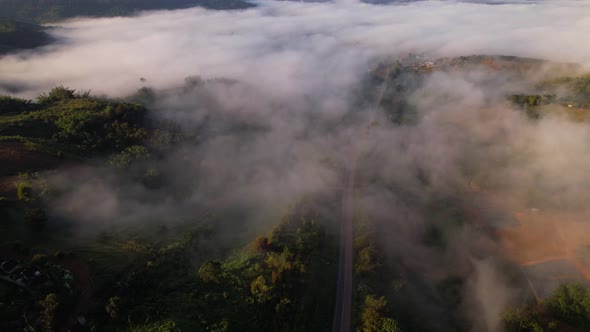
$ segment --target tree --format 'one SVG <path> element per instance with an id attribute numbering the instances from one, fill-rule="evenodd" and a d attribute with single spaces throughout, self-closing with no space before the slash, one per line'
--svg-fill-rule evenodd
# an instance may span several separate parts
<path id="1" fill-rule="evenodd" d="M 320 240 L 321 236 L 319 228 L 313 219 L 309 219 L 303 221 L 301 226 L 297 230 L 297 238 L 296 242 L 297 244 L 297 248 L 301 255 L 306 255 L 310 253 L 313 248 L 320 245 Z"/>
<path id="2" fill-rule="evenodd" d="M 42 308 L 41 316 L 41 320 L 43 327 L 47 332 L 51 332 L 55 330 L 56 320 L 56 313 L 59 306 L 57 295 L 54 293 L 52 293 L 47 295 L 44 299 L 39 302 Z"/>
<path id="3" fill-rule="evenodd" d="M 272 269 L 272 282 L 275 283 L 279 280 L 284 273 L 291 271 L 297 271 L 304 272 L 304 265 L 295 258 L 288 248 L 285 248 L 281 254 L 274 253 L 274 252 L 269 255 L 266 260 L 268 267 Z"/>
<path id="4" fill-rule="evenodd" d="M 25 111 L 30 110 L 32 107 L 31 101 L 7 96 L 0 96 L 0 114 L 21 113 Z"/>
<path id="5" fill-rule="evenodd" d="M 43 226 L 47 220 L 47 216 L 45 212 L 42 208 L 36 207 L 32 207 L 34 208 L 28 208 L 26 211 L 24 219 L 26 223 L 35 225 L 39 226 Z"/>
<path id="6" fill-rule="evenodd" d="M 387 303 L 384 297 L 377 298 L 373 295 L 367 295 L 363 308 L 361 316 L 362 324 L 362 332 L 377 332 L 381 331 L 383 324 L 384 319 L 383 314 L 384 309 Z"/>
<path id="7" fill-rule="evenodd" d="M 355 265 L 355 271 L 358 273 L 366 273 L 373 272 L 379 266 L 378 259 L 378 254 L 376 249 L 373 244 L 369 244 L 362 248 L 358 253 L 358 261 Z"/>
<path id="8" fill-rule="evenodd" d="M 50 104 L 58 101 L 72 99 L 76 98 L 75 90 L 67 88 L 63 86 L 59 86 L 54 88 L 46 94 L 41 94 L 38 98 L 38 102 L 41 104 Z"/>
<path id="9" fill-rule="evenodd" d="M 130 146 L 121 152 L 113 156 L 109 159 L 109 163 L 116 168 L 121 169 L 125 169 L 135 162 L 148 159 L 150 156 L 148 149 L 143 146 L 138 145 Z"/>
<path id="10" fill-rule="evenodd" d="M 590 291 L 585 287 L 580 284 L 568 284 L 566 285 L 560 285 L 554 292 L 551 297 L 544 302 L 547 308 L 556 316 L 572 324 L 586 327 L 590 327 Z"/>
<path id="11" fill-rule="evenodd" d="M 119 315 L 121 298 L 117 296 L 115 296 L 110 298 L 106 306 L 106 311 L 112 319 L 117 319 Z"/>
<path id="12" fill-rule="evenodd" d="M 16 184 L 17 194 L 17 198 L 20 200 L 24 201 L 28 201 L 32 199 L 32 187 L 28 181 L 21 181 L 17 183 Z"/>
<path id="13" fill-rule="evenodd" d="M 252 249 L 256 252 L 264 252 L 268 250 L 269 248 L 269 241 L 268 237 L 264 236 L 259 236 L 253 241 L 252 245 Z"/>
<path id="14" fill-rule="evenodd" d="M 156 189 L 160 187 L 162 185 L 163 181 L 161 174 L 157 169 L 153 168 L 148 168 L 142 177 L 142 182 L 147 188 Z"/>
<path id="15" fill-rule="evenodd" d="M 288 312 L 291 307 L 291 301 L 289 298 L 283 297 L 275 306 L 275 312 L 278 314 L 284 314 Z"/>
<path id="16" fill-rule="evenodd" d="M 208 261 L 202 265 L 198 271 L 198 276 L 204 281 L 208 283 L 212 283 L 219 284 L 220 282 L 221 268 L 221 264 L 218 262 Z"/>
<path id="17" fill-rule="evenodd" d="M 216 324 L 214 324 L 208 329 L 212 332 L 225 332 L 229 331 L 229 322 L 226 320 L 224 320 Z"/>
<path id="18" fill-rule="evenodd" d="M 538 106 L 540 103 L 541 97 L 537 95 L 531 95 L 527 96 L 527 102 L 529 106 Z"/>
<path id="19" fill-rule="evenodd" d="M 251 283 L 250 288 L 251 295 L 252 295 L 257 303 L 265 303 L 270 300 L 271 296 L 271 291 L 272 287 L 266 284 L 265 278 L 262 275 L 258 277 Z"/>
<path id="20" fill-rule="evenodd" d="M 180 332 L 180 329 L 174 321 L 170 320 L 165 320 L 159 322 L 137 326 L 130 326 L 130 331 L 133 332 Z"/>
<path id="21" fill-rule="evenodd" d="M 528 331 L 535 332 L 540 331 L 544 331 L 543 327 L 539 321 L 540 317 L 538 311 L 534 310 L 511 309 L 507 311 L 503 314 L 503 318 L 505 326 L 506 331 L 512 331 L 517 332 Z M 550 331 L 552 330 L 551 326 L 556 322 L 552 321 L 547 326 Z"/>
<path id="22" fill-rule="evenodd" d="M 380 332 L 400 332 L 402 331 L 397 321 L 393 319 L 389 318 L 388 318 L 383 319 L 383 320 Z"/>

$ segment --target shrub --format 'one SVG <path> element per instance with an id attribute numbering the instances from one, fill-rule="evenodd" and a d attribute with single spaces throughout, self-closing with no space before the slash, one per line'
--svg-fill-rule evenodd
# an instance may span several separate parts
<path id="1" fill-rule="evenodd" d="M 544 301 L 545 306 L 549 309 L 549 311 L 557 317 L 572 324 L 579 326 L 590 327 L 590 290 L 580 284 L 569 284 L 565 285 L 560 285 L 554 292 L 551 297 Z"/>
<path id="2" fill-rule="evenodd" d="M 169 320 L 159 322 L 136 326 L 131 325 L 129 331 L 132 332 L 179 332 L 181 331 L 177 326 L 176 322 Z"/>
<path id="3" fill-rule="evenodd" d="M 7 96 L 0 96 L 0 114 L 19 113 L 32 109 L 32 105 L 30 100 L 21 99 Z"/>
<path id="4" fill-rule="evenodd" d="M 506 330 L 507 331 L 542 331 L 542 327 L 538 321 L 539 320 L 539 316 L 537 312 L 533 310 L 521 310 L 518 309 L 514 310 L 508 310 L 503 314 L 503 318 Z"/>
<path id="5" fill-rule="evenodd" d="M 384 320 L 383 318 L 382 328 L 381 326 L 380 332 L 400 332 L 402 331 L 397 321 L 393 319 L 389 318 L 385 318 Z"/>
<path id="6" fill-rule="evenodd" d="M 117 296 L 115 296 L 110 298 L 106 306 L 106 311 L 112 319 L 117 319 L 119 314 L 121 298 Z"/>
<path id="7" fill-rule="evenodd" d="M 25 215 L 25 222 L 30 223 L 28 224 L 43 225 L 47 221 L 47 217 L 43 209 L 38 207 L 36 208 L 32 208 L 28 209 Z"/>
<path id="8" fill-rule="evenodd" d="M 161 187 L 162 183 L 163 183 L 161 174 L 158 170 L 153 168 L 149 168 L 144 174 L 142 178 L 142 182 L 147 188 L 156 189 L 160 187 Z"/>
<path id="9" fill-rule="evenodd" d="M 384 319 L 383 312 L 387 303 L 384 297 L 377 298 L 372 295 L 368 295 L 365 299 L 361 316 L 362 324 L 362 332 L 379 332 L 382 328 Z"/>
<path id="10" fill-rule="evenodd" d="M 264 252 L 268 250 L 270 246 L 268 237 L 264 236 L 258 236 L 252 243 L 252 249 L 256 252 Z"/>
<path id="11" fill-rule="evenodd" d="M 280 254 L 273 252 L 269 254 L 265 261 L 268 267 L 272 270 L 271 274 L 273 283 L 277 283 L 281 279 L 284 274 L 303 272 L 305 271 L 305 267 L 293 253 L 286 247 Z"/>
<path id="12" fill-rule="evenodd" d="M 360 249 L 357 255 L 357 262 L 355 265 L 355 272 L 360 273 L 368 273 L 375 272 L 376 268 L 380 265 L 378 256 L 378 252 L 373 244 L 370 244 Z"/>
<path id="13" fill-rule="evenodd" d="M 149 159 L 150 155 L 149 151 L 144 146 L 134 145 L 127 148 L 121 152 L 115 155 L 110 158 L 109 163 L 116 168 L 120 169 L 124 169 L 129 167 L 133 163 L 142 160 Z"/>
<path id="14" fill-rule="evenodd" d="M 38 98 L 38 102 L 41 104 L 50 104 L 59 101 L 71 99 L 75 99 L 77 97 L 75 91 L 75 90 L 67 88 L 62 86 L 58 86 L 49 91 L 47 94 L 41 94 Z"/>
<path id="15" fill-rule="evenodd" d="M 55 293 L 48 294 L 43 300 L 42 299 L 39 303 L 43 309 L 41 313 L 41 321 L 44 329 L 48 332 L 53 332 L 55 328 L 56 322 L 56 315 L 59 304 L 57 296 Z"/>
<path id="16" fill-rule="evenodd" d="M 61 87 L 53 89 L 49 94 L 39 96 L 40 104 L 35 106 L 41 109 L 37 112 L 27 114 L 24 130 L 34 131 L 34 137 L 50 138 L 55 142 L 75 147 L 79 150 L 89 152 L 98 151 L 102 152 L 119 151 L 131 145 L 141 143 L 148 135 L 148 130 L 143 125 L 147 110 L 139 105 L 111 101 L 90 97 L 88 92 L 82 93 L 76 93 L 72 90 Z M 23 127 L 14 127 L 14 133 L 23 133 Z"/>
<path id="17" fill-rule="evenodd" d="M 272 287 L 266 284 L 266 280 L 263 276 L 259 276 L 251 283 L 250 288 L 251 295 L 252 295 L 257 303 L 264 303 L 270 300 Z"/>
<path id="18" fill-rule="evenodd" d="M 16 184 L 17 193 L 17 197 L 19 200 L 26 201 L 30 201 L 32 198 L 32 187 L 31 185 L 28 181 L 24 180 L 17 183 Z"/>
<path id="19" fill-rule="evenodd" d="M 44 264 L 48 262 L 48 256 L 45 254 L 36 254 L 32 256 L 32 261 L 37 264 Z"/>
<path id="20" fill-rule="evenodd" d="M 217 284 L 220 282 L 221 268 L 221 263 L 209 261 L 204 264 L 201 267 L 198 271 L 198 276 L 204 281 L 208 283 L 213 283 Z"/>

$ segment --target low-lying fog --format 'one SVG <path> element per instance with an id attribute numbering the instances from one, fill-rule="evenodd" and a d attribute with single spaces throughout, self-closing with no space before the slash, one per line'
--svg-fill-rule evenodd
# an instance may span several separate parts
<path id="1" fill-rule="evenodd" d="M 181 82 L 183 78 L 192 75 L 233 78 L 255 84 L 274 96 L 296 96 L 323 93 L 337 98 L 366 68 L 366 61 L 376 55 L 406 54 L 410 52 L 435 55 L 503 54 L 590 63 L 590 45 L 586 42 L 590 25 L 590 2 L 565 1 L 512 1 L 508 4 L 489 5 L 499 1 L 488 1 L 484 4 L 452 1 L 424 1 L 387 5 L 373 5 L 356 2 L 305 3 L 284 1 L 259 1 L 258 7 L 242 11 L 211 11 L 199 8 L 183 10 L 154 12 L 130 18 L 80 19 L 57 24 L 52 33 L 60 40 L 60 44 L 47 47 L 43 53 L 31 52 L 3 58 L 0 62 L 0 83 L 15 85 L 25 84 L 37 93 L 59 84 L 111 95 L 126 95 L 141 86 L 140 77 L 147 79 L 150 86 L 163 87 Z"/>
<path id="2" fill-rule="evenodd" d="M 17 94 L 31 98 L 57 85 L 118 97 L 130 95 L 143 86 L 164 90 L 183 85 L 186 76 L 235 79 L 239 84 L 211 83 L 196 90 L 178 94 L 162 92 L 154 110 L 170 119 L 175 119 L 189 132 L 210 112 L 245 118 L 267 129 L 261 134 L 245 139 L 238 133 L 228 132 L 202 144 L 179 146 L 159 166 L 176 177 L 179 184 L 195 186 L 180 203 L 170 196 L 145 205 L 144 192 L 101 172 L 91 176 L 54 175 L 58 182 L 79 182 L 63 195 L 54 213 L 77 218 L 88 223 L 136 221 L 149 215 L 170 218 L 187 211 L 192 201 L 204 200 L 207 192 L 221 193 L 226 205 L 242 203 L 263 210 L 294 201 L 301 196 L 344 186 L 342 172 L 358 154 L 360 176 L 392 184 L 401 191 L 369 184 L 360 200 L 388 238 L 391 254 L 422 274 L 451 275 L 461 270 L 467 259 L 475 262 L 465 301 L 475 330 L 498 331 L 501 311 L 510 299 L 509 292 L 486 258 L 497 252 L 494 241 L 468 226 L 452 234 L 454 243 L 443 253 L 434 253 L 415 240 L 423 225 L 442 221 L 405 202 L 406 196 L 455 196 L 475 181 L 514 202 L 518 208 L 528 208 L 530 191 L 541 191 L 545 199 L 555 195 L 579 209 L 584 198 L 590 198 L 590 127 L 558 118 L 547 118 L 535 123 L 513 109 L 504 98 L 511 83 L 484 71 L 433 74 L 420 89 L 407 96 L 409 104 L 417 110 L 419 122 L 411 126 L 394 126 L 382 115 L 357 115 L 357 122 L 333 125 L 358 105 L 353 99 L 360 82 L 377 59 L 405 56 L 410 52 L 434 57 L 479 54 L 502 54 L 590 64 L 590 1 L 527 1 L 423 1 L 376 5 L 349 1 L 316 3 L 259 1 L 256 8 L 240 11 L 211 11 L 199 8 L 146 13 L 130 18 L 79 19 L 55 24 L 51 32 L 60 42 L 42 49 L 0 58 L 0 89 L 20 87 Z M 265 213 L 256 210 L 236 221 L 248 225 Z M 365 133 L 372 119 L 379 123 Z"/>

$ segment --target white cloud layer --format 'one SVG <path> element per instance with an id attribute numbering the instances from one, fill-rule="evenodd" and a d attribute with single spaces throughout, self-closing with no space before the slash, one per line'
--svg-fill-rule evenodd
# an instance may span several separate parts
<path id="1" fill-rule="evenodd" d="M 31 85 L 35 93 L 61 84 L 80 89 L 91 89 L 96 93 L 119 95 L 130 93 L 142 85 L 138 78 L 145 77 L 152 86 L 160 87 L 178 83 L 184 78 L 191 75 L 234 78 L 257 84 L 273 95 L 298 96 L 319 90 L 335 95 L 356 79 L 370 57 L 380 55 L 413 52 L 425 52 L 436 55 L 498 54 L 526 56 L 590 64 L 590 44 L 586 42 L 590 32 L 590 1 L 557 1 L 485 1 L 496 5 L 450 1 L 423 1 L 379 6 L 353 2 L 308 3 L 260 1 L 258 7 L 242 11 L 210 11 L 198 8 L 184 10 L 154 12 L 130 18 L 80 19 L 61 24 L 52 32 L 61 42 L 40 54 L 35 52 L 9 56 L 0 59 L 0 83 Z"/>

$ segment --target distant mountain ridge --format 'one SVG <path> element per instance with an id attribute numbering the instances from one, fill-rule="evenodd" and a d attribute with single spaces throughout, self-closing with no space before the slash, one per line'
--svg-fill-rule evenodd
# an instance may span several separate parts
<path id="1" fill-rule="evenodd" d="M 129 16 L 139 11 L 148 10 L 178 9 L 199 6 L 211 9 L 226 10 L 250 8 L 254 5 L 244 0 L 0 0 L 0 55 L 24 49 L 31 49 L 49 44 L 52 40 L 51 36 L 45 31 L 48 29 L 38 24 L 60 21 L 78 16 L 99 17 Z"/>
<path id="2" fill-rule="evenodd" d="M 0 0 L 0 15 L 18 21 L 33 23 L 45 23 L 58 21 L 79 16 L 100 17 L 123 16 L 131 15 L 138 11 L 145 10 L 178 9 L 199 6 L 211 9 L 243 9 L 255 6 L 244 0 Z"/>
<path id="3" fill-rule="evenodd" d="M 36 24 L 22 22 L 10 19 L 0 18 L 0 54 L 11 52 L 17 50 L 34 48 L 48 44 L 53 40 L 47 32 L 45 28 Z"/>

